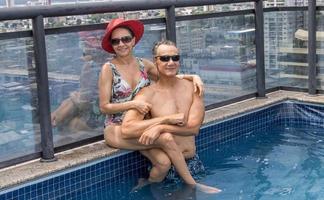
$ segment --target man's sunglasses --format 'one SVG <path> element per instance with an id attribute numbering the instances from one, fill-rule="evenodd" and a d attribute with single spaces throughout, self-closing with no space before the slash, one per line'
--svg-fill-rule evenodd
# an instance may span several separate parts
<path id="1" fill-rule="evenodd" d="M 172 61 L 176 62 L 180 60 L 180 55 L 175 55 L 171 56 L 169 55 L 165 55 L 163 56 L 157 56 L 154 58 L 159 58 L 160 61 L 165 62 L 169 62 L 170 60 L 171 58 L 172 60 Z"/>
<path id="2" fill-rule="evenodd" d="M 111 44 L 114 46 L 119 45 L 119 44 L 121 40 L 124 44 L 127 43 L 132 42 L 130 41 L 134 38 L 131 36 L 126 36 L 119 38 L 115 38 L 111 39 Z"/>

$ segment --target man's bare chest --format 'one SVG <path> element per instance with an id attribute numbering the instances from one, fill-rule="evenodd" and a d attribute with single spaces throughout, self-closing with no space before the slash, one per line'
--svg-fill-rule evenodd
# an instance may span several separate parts
<path id="1" fill-rule="evenodd" d="M 188 113 L 192 103 L 192 99 L 191 95 L 186 94 L 187 92 L 182 94 L 178 92 L 179 93 L 164 92 L 166 93 L 161 93 L 154 96 L 152 100 L 152 108 L 151 113 L 153 117 L 157 117 L 164 116 L 172 114 L 181 113 L 187 114 Z"/>

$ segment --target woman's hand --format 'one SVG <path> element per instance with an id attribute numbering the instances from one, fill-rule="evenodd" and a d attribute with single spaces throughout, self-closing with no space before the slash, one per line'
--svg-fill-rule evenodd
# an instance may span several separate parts
<path id="1" fill-rule="evenodd" d="M 144 115 L 148 113 L 151 110 L 152 106 L 152 105 L 143 101 L 134 100 L 132 101 L 133 105 L 133 109 L 134 108 L 140 112 L 140 113 Z"/>
<path id="2" fill-rule="evenodd" d="M 198 75 L 192 75 L 193 78 L 192 79 L 194 86 L 194 91 L 195 93 L 198 89 L 199 91 L 199 96 L 202 96 L 204 93 L 204 85 L 201 79 Z"/>
<path id="3" fill-rule="evenodd" d="M 140 141 L 138 142 L 144 145 L 149 145 L 153 144 L 160 135 L 160 130 L 158 125 L 154 125 L 156 126 L 152 126 L 146 129 L 141 136 L 138 141 Z"/>

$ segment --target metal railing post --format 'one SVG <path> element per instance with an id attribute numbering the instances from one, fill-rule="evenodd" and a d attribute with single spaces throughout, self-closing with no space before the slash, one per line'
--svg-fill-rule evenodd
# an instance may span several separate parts
<path id="1" fill-rule="evenodd" d="M 43 16 L 38 16 L 32 19 L 33 28 L 34 50 L 35 55 L 36 75 L 37 85 L 39 118 L 41 134 L 41 138 L 42 156 L 41 161 L 48 162 L 56 160 L 54 154 L 54 150 L 52 129 L 50 117 L 50 109 L 48 80 L 47 61 L 45 41 L 45 33 L 43 21 Z"/>
<path id="2" fill-rule="evenodd" d="M 166 10 L 166 37 L 167 39 L 172 41 L 176 43 L 176 28 L 175 11 L 175 7 L 174 5 L 169 7 Z"/>
<path id="3" fill-rule="evenodd" d="M 263 0 L 256 0 L 255 5 L 255 27 L 256 31 L 255 32 L 256 52 L 256 79 L 257 93 L 257 97 L 262 97 L 260 98 L 266 97 L 265 94 L 265 74 L 264 53 L 264 21 L 263 4 Z"/>
<path id="4" fill-rule="evenodd" d="M 316 48 L 316 0 L 309 0 L 308 3 L 308 65 L 309 69 L 308 80 L 308 86 L 309 94 L 314 96 L 317 92 L 317 77 L 316 65 L 317 61 Z"/>

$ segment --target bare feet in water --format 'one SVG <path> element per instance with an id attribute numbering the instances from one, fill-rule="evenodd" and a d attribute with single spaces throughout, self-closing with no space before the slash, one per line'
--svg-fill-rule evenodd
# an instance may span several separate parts
<path id="1" fill-rule="evenodd" d="M 213 194 L 219 193 L 223 190 L 221 190 L 217 188 L 213 187 L 198 183 L 196 183 L 194 188 L 199 191 L 204 192 L 202 193 Z M 151 183 L 148 179 L 142 178 L 141 177 L 138 181 L 138 184 L 130 191 L 133 192 L 134 192 L 142 188 L 147 185 L 151 184 L 152 182 Z"/>
<path id="2" fill-rule="evenodd" d="M 197 184 L 195 185 L 197 190 L 205 193 L 212 194 L 218 193 L 222 191 L 223 190 L 221 190 L 217 188 L 205 185 L 199 183 L 195 183 Z"/>
<path id="3" fill-rule="evenodd" d="M 148 179 L 142 178 L 141 177 L 138 181 L 138 184 L 133 188 L 132 188 L 131 192 L 132 192 L 136 191 L 149 184 L 151 184 L 151 183 Z"/>

